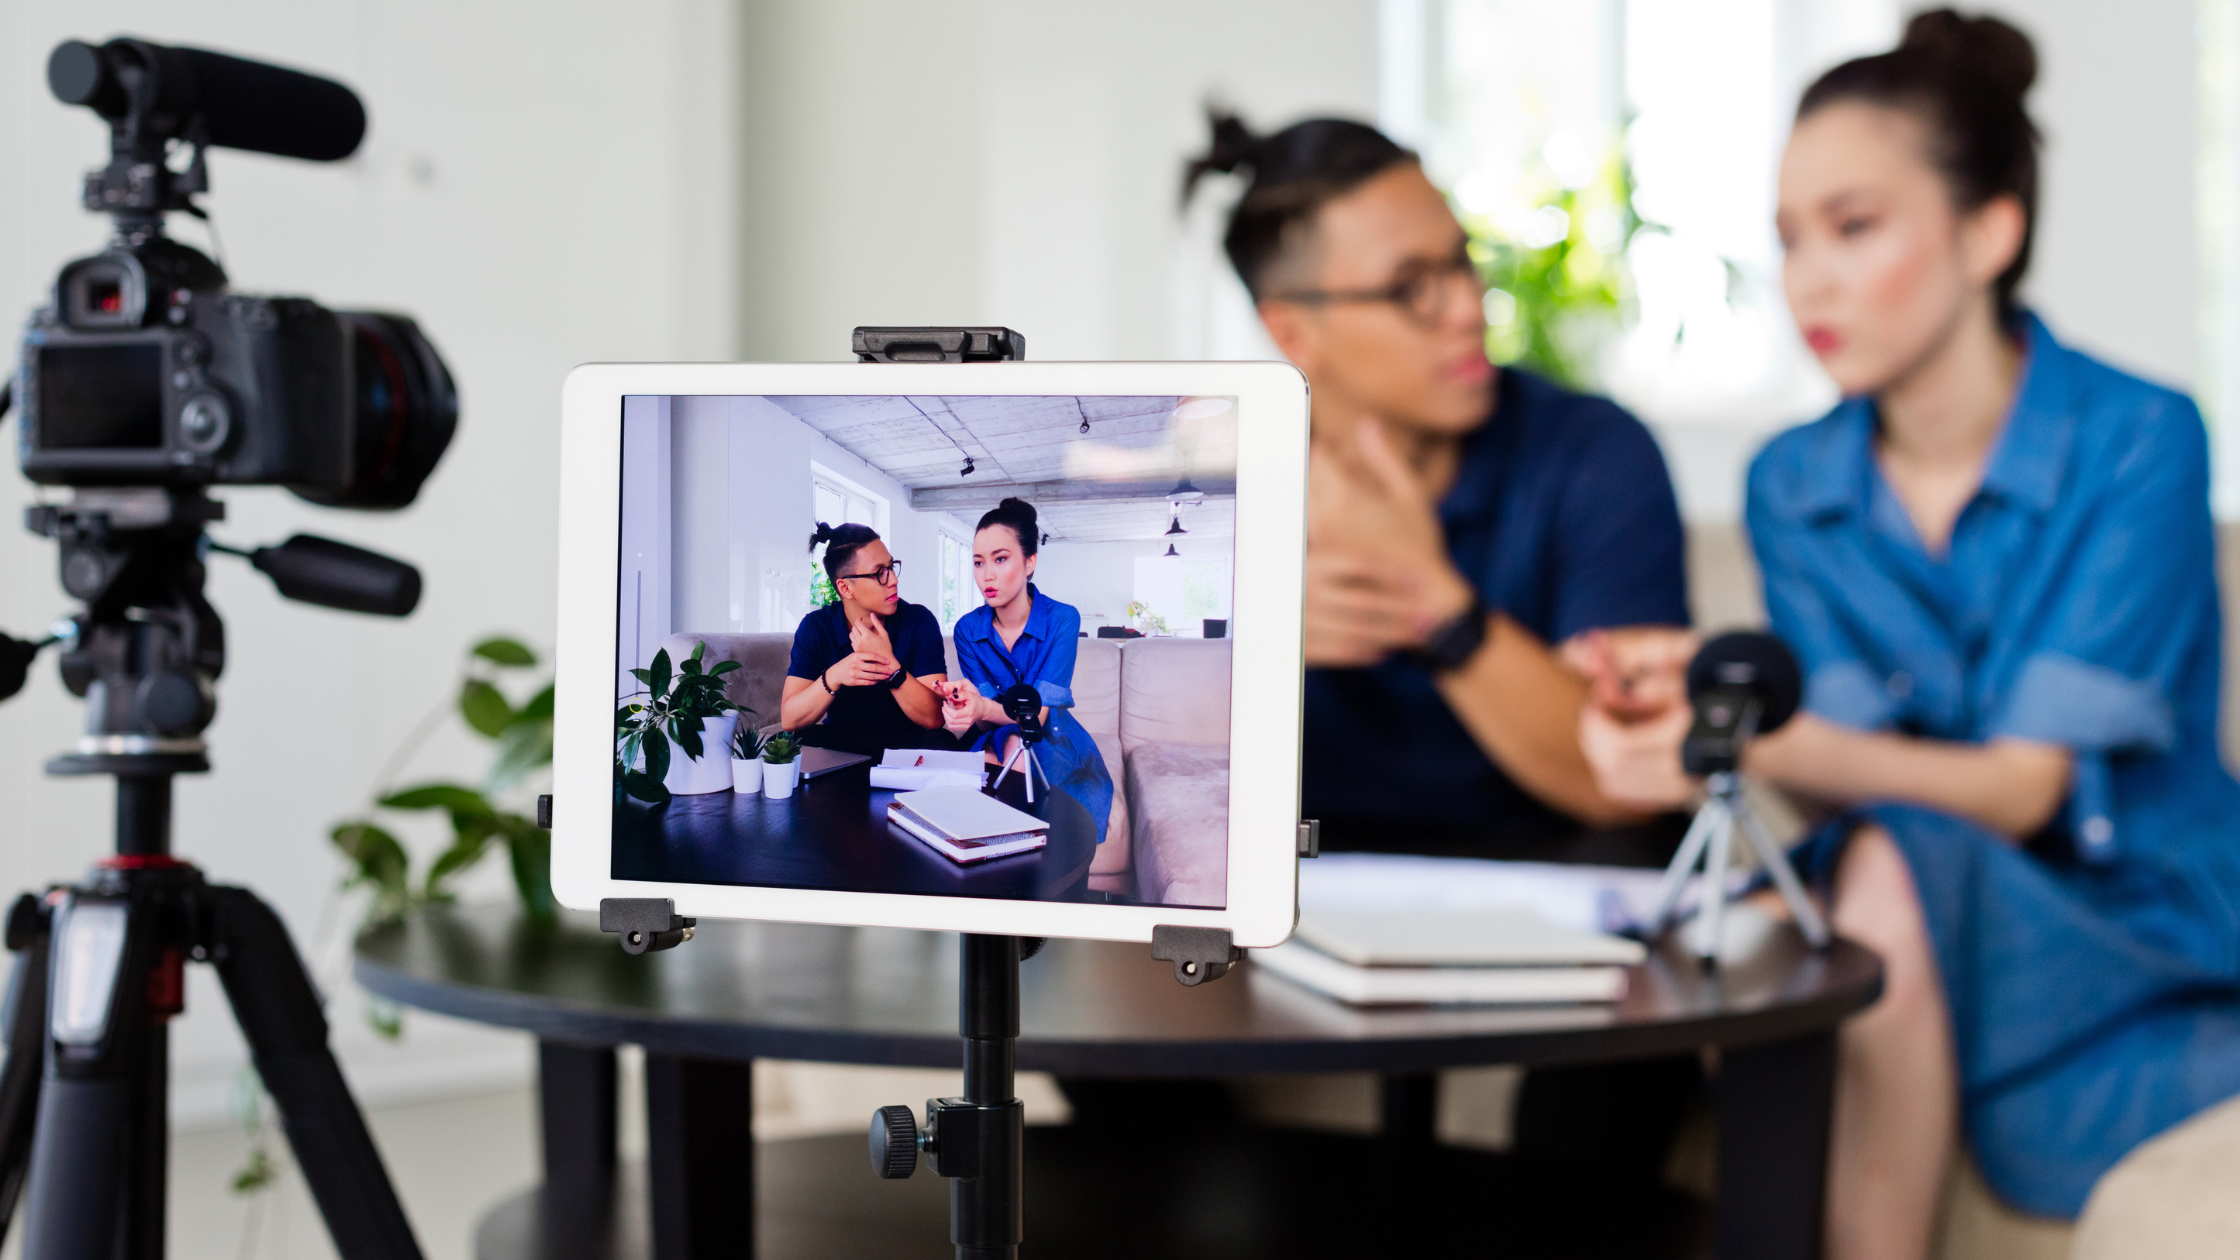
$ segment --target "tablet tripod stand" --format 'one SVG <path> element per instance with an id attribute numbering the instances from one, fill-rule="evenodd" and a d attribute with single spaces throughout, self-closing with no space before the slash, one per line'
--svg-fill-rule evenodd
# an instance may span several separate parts
<path id="1" fill-rule="evenodd" d="M 111 491 L 33 510 L 33 526 L 62 542 L 63 585 L 84 602 L 61 663 L 65 682 L 90 702 L 88 729 L 76 752 L 49 761 L 49 775 L 112 775 L 116 781 L 116 849 L 82 883 L 21 896 L 6 915 L 5 944 L 19 955 L 7 999 L 7 1053 L 0 1075 L 0 1233 L 24 1199 L 26 1260 L 161 1260 L 165 1247 L 169 1019 L 184 1008 L 184 965 L 189 960 L 213 964 L 337 1250 L 347 1260 L 420 1260 L 417 1243 L 330 1048 L 318 994 L 278 915 L 249 890 L 215 885 L 170 852 L 173 776 L 210 769 L 201 735 L 214 710 L 212 686 L 224 663 L 222 623 L 203 596 L 202 528 L 222 511 L 198 490 Z M 419 574 L 400 562 L 330 542 L 318 562 L 293 569 L 282 593 L 331 606 L 402 616 L 418 600 Z M 267 573 L 311 554 L 301 538 L 258 554 Z M 12 694 L 36 646 L 6 639 L 11 668 L 0 695 Z"/>

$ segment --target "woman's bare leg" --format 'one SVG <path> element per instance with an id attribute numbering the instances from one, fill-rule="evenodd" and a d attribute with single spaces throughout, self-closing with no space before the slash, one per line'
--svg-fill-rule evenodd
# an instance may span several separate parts
<path id="1" fill-rule="evenodd" d="M 1929 1251 L 1940 1195 L 1956 1140 L 1958 1087 L 1952 1034 L 1940 978 L 1916 888 L 1901 854 L 1886 830 L 1871 826 L 1853 836 L 1837 869 L 1832 921 L 1835 931 L 1875 950 L 1885 962 L 1885 985 L 1882 1000 L 1844 1025 L 1840 1035 L 1828 1193 L 1827 1260 L 1924 1260 Z"/>

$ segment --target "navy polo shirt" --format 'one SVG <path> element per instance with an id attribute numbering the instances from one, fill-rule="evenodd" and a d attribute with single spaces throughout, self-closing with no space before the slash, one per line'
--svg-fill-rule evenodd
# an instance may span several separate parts
<path id="1" fill-rule="evenodd" d="M 1595 627 L 1689 624 L 1681 521 L 1662 455 L 1642 423 L 1608 399 L 1575 394 L 1522 370 L 1503 368 L 1491 419 L 1465 438 L 1457 479 L 1439 508 L 1450 556 L 1488 608 L 1505 614 L 1551 645 Z M 1524 792 L 1490 761 L 1441 697 L 1427 668 L 1397 657 L 1371 669 L 1310 669 L 1305 675 L 1303 816 L 1323 819 L 1340 846 L 1358 838 L 1382 847 L 1409 849 L 1411 832 L 1428 836 L 1545 834 L 1575 826 Z"/>
<path id="2" fill-rule="evenodd" d="M 938 731 L 919 727 L 903 713 L 891 690 L 881 686 L 840 686 L 822 722 L 803 731 L 811 744 L 877 755 L 882 749 L 923 747 Z M 793 639 L 788 675 L 813 680 L 853 652 L 844 605 L 836 602 L 810 612 L 801 622 Z M 947 667 L 939 620 L 924 606 L 900 600 L 895 612 L 883 618 L 899 664 L 910 677 L 946 675 Z"/>

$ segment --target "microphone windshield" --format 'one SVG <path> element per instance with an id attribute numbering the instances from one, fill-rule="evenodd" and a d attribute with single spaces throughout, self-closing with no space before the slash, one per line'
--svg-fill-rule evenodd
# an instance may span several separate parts
<path id="1" fill-rule="evenodd" d="M 125 118 L 136 106 L 144 111 L 143 126 L 161 138 L 189 135 L 191 120 L 201 123 L 200 138 L 215 146 L 312 161 L 336 161 L 352 155 L 362 141 L 368 121 L 361 101 L 350 89 L 330 79 L 205 50 L 161 45 L 124 37 L 99 46 L 69 40 L 54 49 L 47 66 L 50 91 L 64 103 L 84 106 L 113 121 Z"/>
<path id="2" fill-rule="evenodd" d="M 1687 688 L 1691 703 L 1699 703 L 1707 693 L 1717 690 L 1747 690 L 1761 699 L 1762 707 L 1755 732 L 1762 735 L 1778 728 L 1793 716 L 1802 698 L 1802 676 L 1795 656 L 1779 638 L 1767 632 L 1737 631 L 1720 635 L 1705 643 L 1687 667 Z"/>

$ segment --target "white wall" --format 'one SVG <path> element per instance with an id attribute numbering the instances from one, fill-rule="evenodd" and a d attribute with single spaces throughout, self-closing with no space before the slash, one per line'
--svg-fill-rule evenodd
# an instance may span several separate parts
<path id="1" fill-rule="evenodd" d="M 210 740 L 217 772 L 180 781 L 176 848 L 220 878 L 248 881 L 277 905 L 300 942 L 325 941 L 336 1038 L 355 1084 L 373 1096 L 523 1076 L 528 1042 L 413 1017 L 401 1048 L 368 1034 L 342 952 L 349 919 L 330 903 L 340 868 L 324 836 L 331 823 L 363 807 L 378 768 L 421 715 L 447 698 L 463 648 L 482 633 L 510 629 L 543 646 L 552 642 L 557 393 L 564 373 L 578 361 L 726 357 L 735 352 L 734 118 L 735 8 L 718 0 L 679 0 L 623 6 L 568 0 L 349 0 L 311 5 L 268 0 L 204 0 L 196 5 L 90 0 L 74 5 L 0 5 L 0 318 L 10 329 L 44 293 L 60 263 L 101 246 L 105 224 L 77 208 L 78 179 L 105 157 L 105 127 L 47 95 L 44 60 L 56 41 L 131 33 L 280 61 L 340 77 L 365 96 L 372 125 L 360 156 L 329 168 L 222 151 L 211 159 L 215 211 L 236 285 L 246 291 L 308 293 L 334 304 L 380 304 L 416 314 L 452 365 L 464 402 L 459 436 L 415 508 L 383 516 L 316 510 L 275 489 L 226 493 L 233 518 L 216 533 L 243 544 L 316 531 L 392 552 L 421 565 L 428 590 L 419 613 L 399 624 L 284 603 L 261 576 L 221 557 L 212 563 L 211 597 L 229 621 L 230 659 Z M 43 778 L 40 763 L 69 744 L 82 716 L 46 661 L 0 715 L 0 794 L 11 816 L 0 851 L 0 890 L 74 877 L 110 846 L 108 783 Z M 0 482 L 0 626 L 22 635 L 66 610 L 51 545 L 14 527 L 34 493 L 12 470 Z M 173 1026 L 179 1107 L 202 1117 L 217 1115 L 241 1053 L 213 977 L 195 967 L 188 1015 Z M 478 778 L 485 762 L 481 744 L 452 727 L 406 774 Z M 511 896 L 498 858 L 476 884 L 487 895 Z M 425 854 L 438 837 L 416 829 L 410 838 Z M 183 222 L 182 239 L 206 241 L 200 225 Z"/>
<path id="2" fill-rule="evenodd" d="M 812 462 L 825 467 L 887 500 L 890 519 L 882 537 L 900 565 L 902 597 L 932 607 L 939 593 L 938 538 L 943 530 L 962 538 L 968 527 L 949 514 L 912 511 L 906 488 L 764 398 L 742 397 L 679 397 L 672 400 L 672 630 L 792 633 L 811 608 Z"/>
<path id="3" fill-rule="evenodd" d="M 1181 164 L 1206 145 L 1201 103 L 1218 96 L 1264 127 L 1323 111 L 1368 118 L 1375 114 L 1376 0 L 1150 0 L 1128 5 L 1065 5 L 1005 0 L 937 6 L 882 0 L 874 4 L 759 4 L 745 15 L 749 171 L 742 336 L 751 356 L 782 360 L 845 359 L 850 327 L 870 323 L 1004 323 L 1025 333 L 1031 359 L 1153 358 L 1171 354 L 1177 294 L 1199 281 L 1177 274 L 1184 227 L 1176 202 Z"/>
<path id="4" fill-rule="evenodd" d="M 1052 597 L 1075 606 L 1082 615 L 1083 629 L 1093 636 L 1099 626 L 1121 626 L 1126 624 L 1126 608 L 1134 597 L 1135 561 L 1164 554 L 1166 539 L 1084 543 L 1054 541 L 1039 548 L 1035 585 Z"/>

